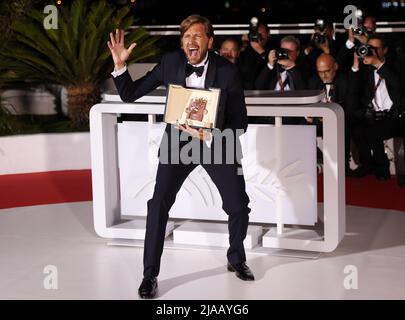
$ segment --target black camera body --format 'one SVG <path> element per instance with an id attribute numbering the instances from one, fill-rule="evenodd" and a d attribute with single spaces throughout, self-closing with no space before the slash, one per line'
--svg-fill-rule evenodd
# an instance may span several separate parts
<path id="1" fill-rule="evenodd" d="M 381 121 L 387 119 L 393 119 L 398 118 L 399 120 L 401 116 L 396 108 L 394 107 L 389 110 L 375 110 L 373 105 L 371 101 L 367 107 L 365 115 L 365 118 L 369 124 L 375 124 L 375 122 Z"/>
<path id="2" fill-rule="evenodd" d="M 391 116 L 388 110 L 383 110 L 381 111 L 375 111 L 374 113 L 374 117 L 376 121 L 380 121 L 384 120 L 388 118 L 391 118 Z"/>
<path id="3" fill-rule="evenodd" d="M 318 47 L 326 42 L 326 36 L 325 34 L 316 32 L 314 35 L 313 40 L 314 44 Z"/>
<path id="4" fill-rule="evenodd" d="M 315 46 L 319 48 L 320 46 L 321 45 L 325 43 L 327 39 L 326 36 L 326 25 L 324 20 L 322 19 L 317 19 L 314 27 L 315 33 L 313 37 L 313 42 L 315 45 Z"/>
<path id="5" fill-rule="evenodd" d="M 250 42 L 258 42 L 260 39 L 260 35 L 258 31 L 259 23 L 259 22 L 258 18 L 254 17 L 252 17 L 250 21 L 248 37 Z"/>
<path id="6" fill-rule="evenodd" d="M 356 54 L 361 58 L 359 59 L 363 59 L 368 56 L 374 56 L 373 47 L 367 44 L 362 44 L 357 46 L 356 45 L 355 51 L 356 49 Z"/>
<path id="7" fill-rule="evenodd" d="M 314 29 L 317 31 L 320 31 L 318 32 L 323 33 L 326 29 L 325 21 L 322 19 L 317 19 L 315 23 Z"/>
<path id="8" fill-rule="evenodd" d="M 280 49 L 276 49 L 275 55 L 276 55 L 277 60 L 287 60 L 289 59 L 289 55 L 287 50 L 282 48 L 278 48 Z"/>
<path id="9" fill-rule="evenodd" d="M 360 25 L 356 27 L 352 27 L 353 36 L 354 35 L 360 36 L 367 35 L 367 32 L 365 28 L 361 25 Z"/>

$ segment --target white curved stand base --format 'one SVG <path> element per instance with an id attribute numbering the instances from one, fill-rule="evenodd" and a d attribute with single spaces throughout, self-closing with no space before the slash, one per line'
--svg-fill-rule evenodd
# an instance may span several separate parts
<path id="1" fill-rule="evenodd" d="M 247 108 L 249 116 L 316 117 L 323 117 L 323 153 L 324 175 L 324 215 L 320 218 L 324 221 L 323 230 L 308 231 L 308 227 L 293 231 L 286 229 L 280 234 L 272 230 L 263 237 L 263 247 L 256 246 L 253 250 L 266 252 L 266 246 L 278 249 L 287 249 L 307 251 L 328 252 L 334 251 L 345 234 L 345 179 L 344 156 L 344 116 L 342 108 L 336 104 L 315 103 L 303 105 L 289 103 L 292 98 L 276 99 L 278 104 L 274 105 L 272 99 L 263 97 L 256 99 L 249 96 Z M 90 121 L 93 197 L 94 224 L 95 230 L 99 236 L 114 239 L 135 239 L 139 237 L 142 231 L 136 229 L 132 223 L 122 221 L 120 198 L 120 184 L 118 160 L 117 125 L 117 118 L 121 113 L 138 114 L 148 114 L 152 120 L 156 114 L 164 114 L 164 103 L 159 104 L 146 102 L 142 103 L 137 102 L 132 104 L 108 102 L 93 106 L 90 113 Z M 286 222 L 277 220 L 278 225 Z M 172 230 L 170 224 L 167 233 Z M 260 245 L 262 239 L 258 239 Z"/>

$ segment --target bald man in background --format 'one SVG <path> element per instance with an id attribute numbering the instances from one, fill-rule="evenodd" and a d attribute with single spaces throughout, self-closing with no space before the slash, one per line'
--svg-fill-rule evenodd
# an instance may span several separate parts
<path id="1" fill-rule="evenodd" d="M 346 175 L 351 175 L 352 173 L 349 166 L 350 154 L 351 129 L 354 123 L 352 112 L 358 102 L 359 92 L 359 83 L 357 74 L 351 71 L 348 73 L 341 72 L 335 58 L 329 54 L 321 54 L 316 61 L 317 74 L 312 77 L 308 83 L 308 89 L 313 90 L 324 90 L 325 94 L 324 103 L 337 103 L 343 107 L 345 114 L 345 153 Z M 317 129 L 318 135 L 322 135 L 322 120 L 319 118 L 306 118 L 308 124 L 317 125 Z"/>

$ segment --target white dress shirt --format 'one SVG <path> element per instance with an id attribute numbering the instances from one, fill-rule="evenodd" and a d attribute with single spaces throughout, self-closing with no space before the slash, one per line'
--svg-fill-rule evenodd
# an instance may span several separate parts
<path id="1" fill-rule="evenodd" d="M 209 60 L 207 60 L 208 58 L 208 53 L 207 51 L 206 57 L 198 64 L 192 66 L 196 67 L 205 66 L 202 74 L 199 78 L 195 72 L 194 72 L 188 77 L 185 79 L 186 85 L 187 87 L 200 88 L 204 88 L 205 86 L 205 81 L 208 68 Z M 212 135 L 210 132 L 208 140 L 205 140 L 207 146 L 210 147 L 212 142 Z"/>
<path id="2" fill-rule="evenodd" d="M 205 84 L 205 80 L 207 72 L 209 62 L 208 57 L 208 51 L 206 55 L 206 56 L 201 63 L 192 66 L 196 67 L 205 66 L 204 69 L 203 73 L 199 78 L 195 72 L 194 72 L 188 77 L 185 79 L 187 88 L 188 87 L 200 88 L 204 88 Z"/>
<path id="3" fill-rule="evenodd" d="M 390 98 L 386 85 L 385 79 L 382 79 L 376 91 L 375 96 L 372 101 L 375 111 L 377 111 L 390 110 L 393 104 L 392 100 Z M 376 72 L 379 70 L 375 70 L 374 73 L 374 82 L 376 86 L 380 78 L 380 75 Z"/>
<path id="4" fill-rule="evenodd" d="M 124 67 L 118 70 L 115 70 L 111 73 L 114 78 L 119 76 L 123 74 L 127 69 L 127 68 L 126 64 Z"/>
<path id="5" fill-rule="evenodd" d="M 330 94 L 334 94 L 331 91 L 331 89 L 332 85 L 330 84 L 325 84 L 325 96 L 323 100 L 323 102 L 328 103 L 329 101 L 330 103 L 332 99 L 332 95 Z"/>
<path id="6" fill-rule="evenodd" d="M 280 73 L 281 78 L 281 82 L 284 83 L 286 81 L 287 75 L 287 71 L 285 70 Z M 277 80 L 276 86 L 274 90 L 276 91 L 280 91 L 281 89 L 279 82 Z M 291 90 L 289 86 L 289 84 L 286 84 L 285 88 L 284 86 L 284 91 L 288 91 Z M 269 62 L 267 65 L 270 70 L 272 70 L 275 68 Z"/>

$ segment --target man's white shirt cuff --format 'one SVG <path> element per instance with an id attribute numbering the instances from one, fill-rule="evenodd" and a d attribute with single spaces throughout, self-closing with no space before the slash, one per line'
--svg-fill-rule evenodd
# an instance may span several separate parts
<path id="1" fill-rule="evenodd" d="M 345 46 L 346 44 L 346 48 L 350 50 L 351 49 L 356 45 L 352 42 L 353 41 L 347 40 Z"/>
<path id="2" fill-rule="evenodd" d="M 205 142 L 208 148 L 210 148 L 212 143 L 212 134 L 213 133 L 209 132 L 208 131 L 209 139 L 205 140 Z"/>
<path id="3" fill-rule="evenodd" d="M 118 70 L 114 70 L 111 74 L 114 78 L 119 76 L 123 74 L 127 70 L 127 66 L 125 65 L 124 67 Z"/>
<path id="4" fill-rule="evenodd" d="M 275 69 L 274 68 L 274 64 L 273 66 L 269 63 L 267 63 L 268 68 L 271 70 Z"/>

